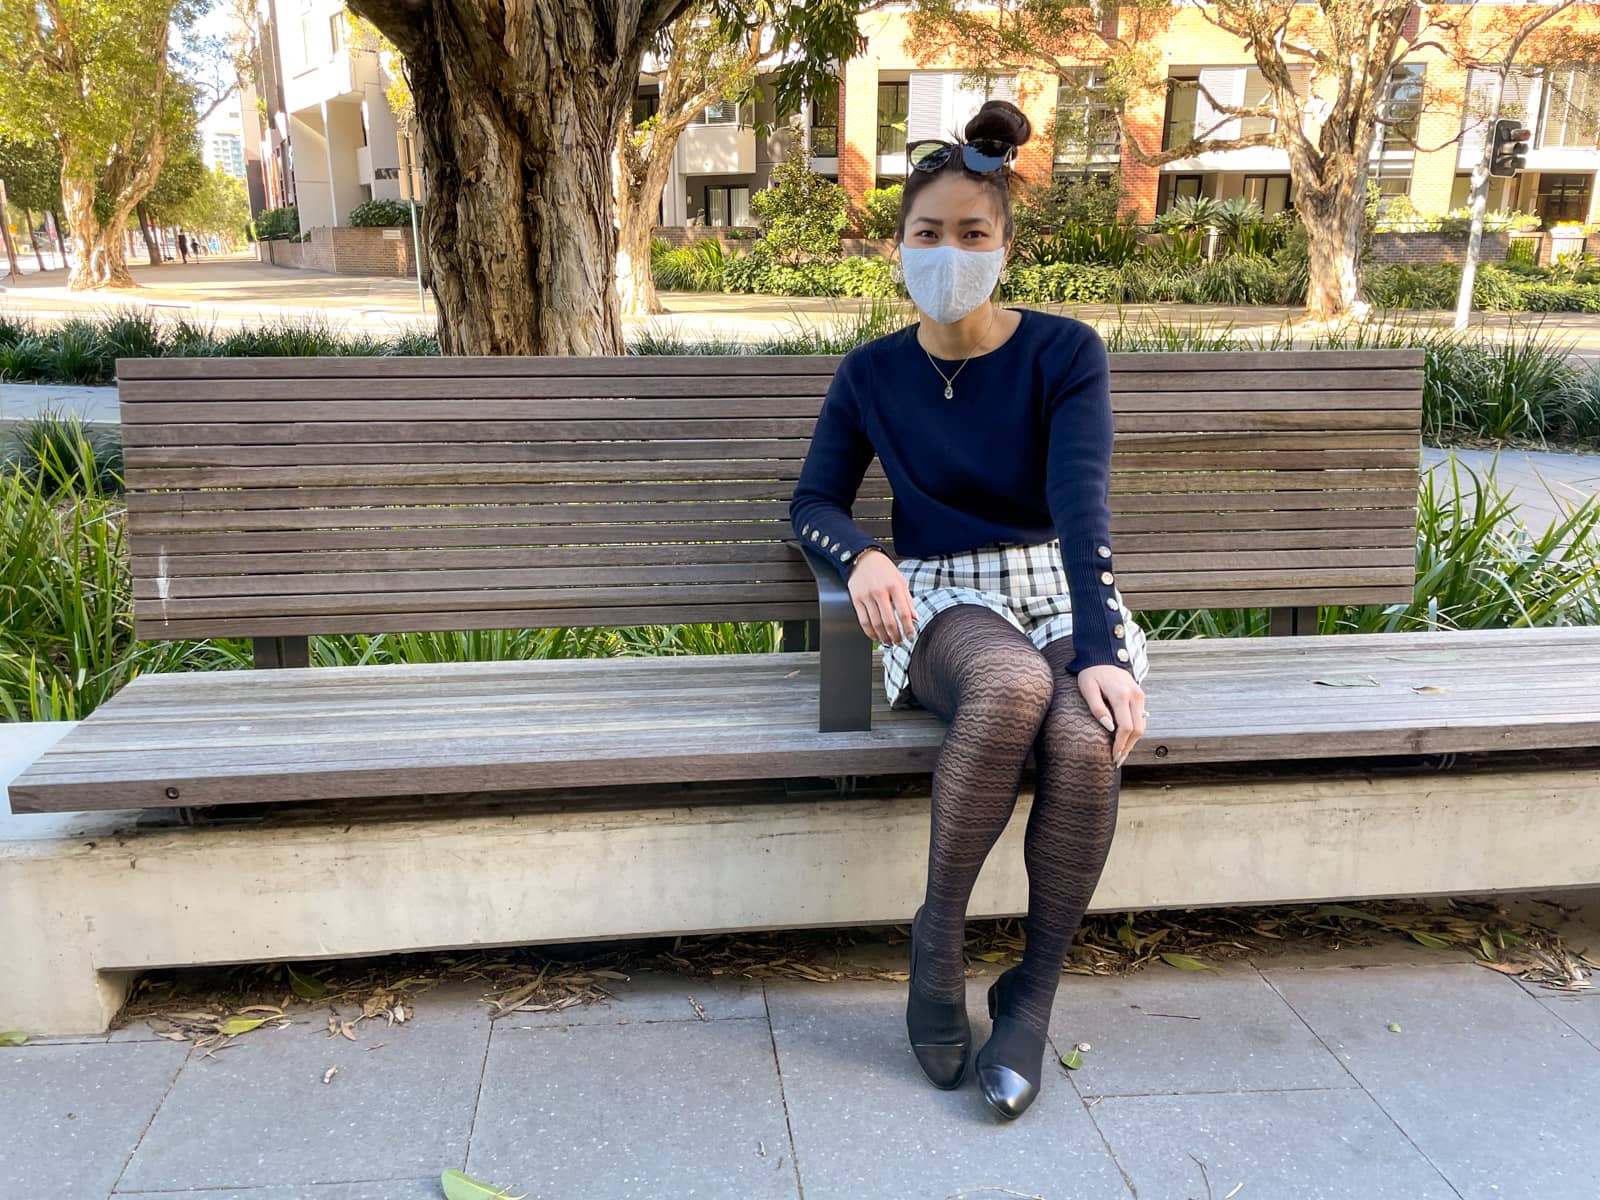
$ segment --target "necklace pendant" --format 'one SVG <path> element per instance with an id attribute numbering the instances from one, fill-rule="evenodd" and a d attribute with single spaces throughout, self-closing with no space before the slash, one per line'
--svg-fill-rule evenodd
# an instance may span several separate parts
<path id="1" fill-rule="evenodd" d="M 953 387 L 948 384 L 944 390 L 944 397 L 950 400 L 953 396 Z"/>

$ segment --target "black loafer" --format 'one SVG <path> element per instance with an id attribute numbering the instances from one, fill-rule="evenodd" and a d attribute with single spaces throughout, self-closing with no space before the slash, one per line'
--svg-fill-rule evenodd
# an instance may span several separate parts
<path id="1" fill-rule="evenodd" d="M 1008 1120 L 1018 1118 L 1037 1097 L 1042 1069 L 1044 1041 L 1005 1011 L 1009 982 L 1020 964 L 1007 969 L 991 984 L 987 999 L 989 1015 L 995 1020 L 991 1036 L 976 1056 L 977 1073 L 980 1089 L 989 1105 Z"/>
<path id="2" fill-rule="evenodd" d="M 948 1090 L 958 1087 L 964 1078 L 971 1058 L 972 1034 L 964 1000 L 952 1003 L 933 1000 L 918 988 L 917 920 L 923 911 L 920 906 L 912 922 L 910 977 L 906 1015 L 908 1035 L 913 1052 L 924 1073 L 935 1086 Z"/>

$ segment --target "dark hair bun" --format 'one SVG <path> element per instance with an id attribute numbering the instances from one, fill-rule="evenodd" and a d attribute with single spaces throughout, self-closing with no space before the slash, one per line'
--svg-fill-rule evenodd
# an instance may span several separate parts
<path id="1" fill-rule="evenodd" d="M 1033 127 L 1027 116 L 1014 104 L 1002 99 L 990 99 L 985 102 L 967 124 L 964 133 L 965 139 L 969 141 L 985 138 L 998 138 L 1020 147 L 1030 139 Z"/>

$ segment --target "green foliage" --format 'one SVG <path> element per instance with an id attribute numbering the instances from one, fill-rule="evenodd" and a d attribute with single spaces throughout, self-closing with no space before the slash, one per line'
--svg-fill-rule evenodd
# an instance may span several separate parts
<path id="1" fill-rule="evenodd" d="M 262 211 L 253 224 L 253 234 L 256 240 L 261 241 L 290 238 L 299 233 L 297 209 L 291 205 Z"/>
<path id="2" fill-rule="evenodd" d="M 374 227 L 409 226 L 411 222 L 410 204 L 404 201 L 389 199 L 374 199 L 356 206 L 349 212 L 348 225 L 355 227 Z M 417 216 L 420 223 L 422 216 L 420 205 Z"/>
<path id="3" fill-rule="evenodd" d="M 1018 190 L 1013 196 L 1013 216 L 1017 240 L 1049 234 L 1069 225 L 1111 226 L 1119 222 L 1120 174 L 1114 171 L 1110 173 L 1061 178 L 1047 185 L 1036 185 Z"/>
<path id="4" fill-rule="evenodd" d="M 1072 223 L 1051 234 L 1034 234 L 1024 237 L 1019 235 L 1013 249 L 1013 258 L 1041 266 L 1063 263 L 1093 263 L 1118 267 L 1138 256 L 1142 250 L 1136 232 L 1127 226 L 1109 225 L 1102 226 Z"/>
<path id="5" fill-rule="evenodd" d="M 866 237 L 871 238 L 893 237 L 897 227 L 904 186 L 898 183 L 889 187 L 869 189 L 864 196 L 863 230 Z"/>
<path id="6" fill-rule="evenodd" d="M 728 292 L 800 296 L 826 296 L 895 297 L 901 293 L 891 274 L 891 260 L 875 256 L 847 256 L 836 260 L 793 263 L 778 261 L 758 243 L 754 252 L 729 260 L 724 271 L 723 286 Z"/>
<path id="7" fill-rule="evenodd" d="M 52 141 L 40 135 L 33 143 L 18 139 L 0 137 L 0 178 L 5 181 L 11 206 L 15 209 L 27 209 L 36 213 L 59 210 L 61 206 L 60 186 L 61 163 L 59 150 Z"/>
<path id="8" fill-rule="evenodd" d="M 1164 214 L 1157 216 L 1151 223 L 1151 229 L 1162 232 L 1181 231 L 1201 231 L 1216 227 L 1221 219 L 1219 202 L 1205 196 L 1185 197 L 1175 199 Z"/>
<path id="9" fill-rule="evenodd" d="M 729 253 L 718 239 L 698 239 L 683 247 L 674 247 L 663 238 L 652 238 L 651 253 L 652 271 L 656 289 L 666 291 L 723 291 L 725 286 L 726 269 L 738 256 Z"/>
<path id="10" fill-rule="evenodd" d="M 243 181 L 229 174 L 219 165 L 205 172 L 199 185 L 182 204 L 177 215 L 177 222 L 189 230 L 222 235 L 231 242 L 238 232 L 249 224 L 249 203 L 247 190 Z"/>
<path id="11" fill-rule="evenodd" d="M 763 222 L 764 234 L 761 245 L 774 258 L 789 260 L 805 257 L 836 257 L 841 247 L 841 232 L 847 224 L 847 195 L 842 187 L 809 169 L 802 155 L 790 155 L 772 171 L 770 186 L 753 194 L 750 203 L 752 213 Z"/>
<path id="12" fill-rule="evenodd" d="M 1058 263 L 1050 265 L 1010 265 L 1006 282 L 1002 284 L 1002 294 L 1007 300 L 1034 303 L 1050 301 L 1080 303 L 1114 303 L 1120 298 L 1121 277 L 1116 267 L 1089 263 Z"/>
<path id="13" fill-rule="evenodd" d="M 185 207 L 194 195 L 204 187 L 209 173 L 203 162 L 199 134 L 191 129 L 168 150 L 155 184 L 143 201 L 146 210 L 156 226 L 185 225 Z"/>

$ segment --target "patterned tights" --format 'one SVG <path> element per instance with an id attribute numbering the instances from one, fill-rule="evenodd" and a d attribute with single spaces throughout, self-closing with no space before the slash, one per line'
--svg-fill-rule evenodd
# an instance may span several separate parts
<path id="1" fill-rule="evenodd" d="M 1121 770 L 1112 766 L 1112 734 L 1091 715 L 1074 677 L 1064 669 L 1073 654 L 1070 637 L 1051 642 L 1042 651 L 999 614 L 978 604 L 959 604 L 936 613 L 919 631 L 908 666 L 908 683 L 917 702 L 949 723 L 933 772 L 929 871 L 921 928 L 919 977 L 932 999 L 953 1002 L 964 997 L 965 913 L 979 870 L 1013 814 L 1024 761 L 1031 746 L 1037 763 L 1034 797 L 1024 839 L 1024 857 L 1029 886 L 1023 961 L 1011 979 L 1009 1011 L 1042 1040 L 1063 966 L 1108 855 L 1116 819 Z"/>

